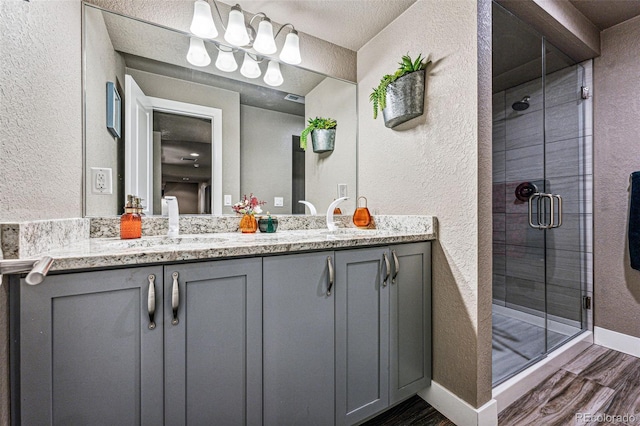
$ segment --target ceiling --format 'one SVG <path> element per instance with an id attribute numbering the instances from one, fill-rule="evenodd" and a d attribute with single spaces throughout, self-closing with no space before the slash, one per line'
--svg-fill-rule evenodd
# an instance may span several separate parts
<path id="1" fill-rule="evenodd" d="M 299 31 L 330 42 L 354 51 L 358 50 L 416 1 L 415 0 L 267 0 L 223 0 L 225 4 L 233 5 L 237 3 L 246 11 L 252 13 L 263 12 L 272 20 L 280 24 L 291 23 Z"/>
<path id="2" fill-rule="evenodd" d="M 601 31 L 625 21 L 640 15 L 640 0 L 568 0 L 575 7 L 597 27 Z"/>

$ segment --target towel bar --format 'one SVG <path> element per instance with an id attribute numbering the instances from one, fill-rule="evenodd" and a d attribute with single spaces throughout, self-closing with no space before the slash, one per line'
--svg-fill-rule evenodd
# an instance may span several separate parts
<path id="1" fill-rule="evenodd" d="M 5 274 L 10 274 L 27 273 L 27 276 L 25 280 L 28 285 L 36 285 L 42 283 L 53 263 L 53 259 L 49 256 L 45 256 L 38 260 L 0 260 L 0 275 Z"/>

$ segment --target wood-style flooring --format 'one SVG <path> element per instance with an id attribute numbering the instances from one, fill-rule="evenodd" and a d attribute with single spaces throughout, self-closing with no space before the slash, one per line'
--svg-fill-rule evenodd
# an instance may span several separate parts
<path id="1" fill-rule="evenodd" d="M 366 422 L 361 426 L 407 426 L 411 425 L 416 426 L 455 426 L 453 423 L 418 396 L 414 396 Z"/>
<path id="2" fill-rule="evenodd" d="M 640 359 L 596 345 L 592 345 L 531 391 L 516 401 L 500 413 L 498 426 L 555 426 L 578 425 L 615 425 L 640 426 Z M 431 426 L 450 426 L 454 424 L 417 395 L 364 423 L 367 426 L 406 426 L 410 425 Z"/>
<path id="3" fill-rule="evenodd" d="M 512 404 L 499 414 L 499 426 L 545 425 L 543 426 L 588 425 L 629 425 L 640 426 L 640 359 L 593 344 L 586 351 L 579 355 L 531 391 Z"/>

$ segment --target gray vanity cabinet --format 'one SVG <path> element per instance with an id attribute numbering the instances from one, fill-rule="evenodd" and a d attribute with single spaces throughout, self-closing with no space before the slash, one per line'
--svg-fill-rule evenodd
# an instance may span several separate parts
<path id="1" fill-rule="evenodd" d="M 209 424 L 232 425 L 262 425 L 262 258 L 247 259 L 226 260 L 170 266 L 165 267 L 164 283 L 165 291 L 164 305 L 165 315 L 164 369 L 165 385 L 164 397 L 165 425 L 200 425 Z"/>
<path id="2" fill-rule="evenodd" d="M 330 279 L 330 270 L 333 266 L 333 252 L 319 252 L 269 257 L 263 259 L 263 352 L 264 426 L 309 425 L 323 426 L 334 424 L 335 418 L 334 398 L 335 386 L 334 337 L 335 295 L 327 293 Z"/>
<path id="3" fill-rule="evenodd" d="M 431 294 L 430 243 L 416 243 L 391 246 L 278 256 L 263 259 L 263 309 L 264 425 L 348 425 L 360 422 L 428 386 L 430 378 Z"/>
<path id="4" fill-rule="evenodd" d="M 162 281 L 162 267 L 144 267 L 128 269 L 47 276 L 46 283 L 36 286 L 28 286 L 22 279 L 19 291 L 12 291 L 12 302 L 19 304 L 19 324 L 21 335 L 19 350 L 20 368 L 20 392 L 21 418 L 16 422 L 25 425 L 72 425 L 89 424 L 122 425 L 128 424 L 153 425 L 162 424 L 163 385 L 162 370 L 163 366 Z M 149 329 L 148 301 L 150 283 L 149 276 L 155 276 L 155 329 Z M 13 299 L 19 293 L 19 301 Z"/>
<path id="5" fill-rule="evenodd" d="M 390 406 L 415 394 L 429 385 L 431 377 L 431 242 L 404 244 L 391 246 L 392 277 L 390 287 Z"/>
<path id="6" fill-rule="evenodd" d="M 388 378 L 389 332 L 389 280 L 385 280 L 388 271 L 385 259 L 389 250 L 384 247 L 339 251 L 335 252 L 336 266 L 335 294 L 336 316 L 335 328 L 336 332 L 336 425 L 354 424 L 383 410 L 388 406 L 389 396 Z"/>

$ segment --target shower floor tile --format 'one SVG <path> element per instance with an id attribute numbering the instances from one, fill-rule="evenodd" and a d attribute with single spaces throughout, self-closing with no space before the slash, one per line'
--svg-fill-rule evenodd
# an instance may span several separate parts
<path id="1" fill-rule="evenodd" d="M 522 320 L 494 312 L 492 316 L 493 322 L 493 329 L 492 352 L 493 356 L 492 367 L 492 381 L 494 385 L 520 370 L 536 358 L 542 355 L 545 351 L 545 329 Z M 569 336 L 548 330 L 549 348 L 554 347 Z"/>

